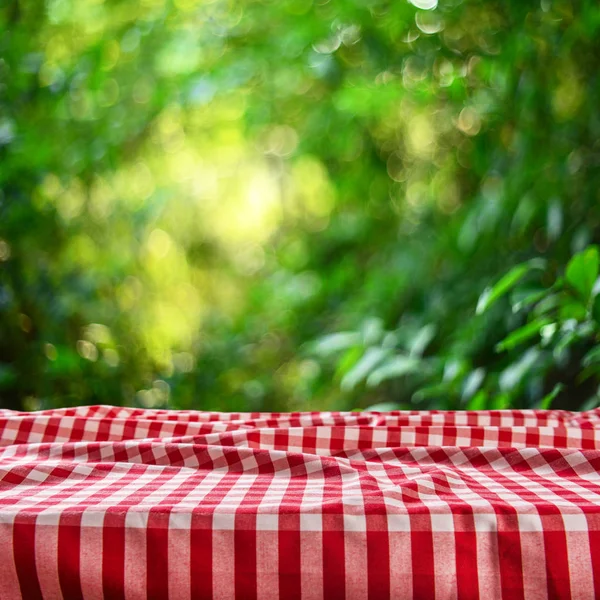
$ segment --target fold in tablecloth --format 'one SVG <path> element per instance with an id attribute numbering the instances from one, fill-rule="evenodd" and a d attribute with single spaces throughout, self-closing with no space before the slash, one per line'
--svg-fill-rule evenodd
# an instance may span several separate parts
<path id="1" fill-rule="evenodd" d="M 591 599 L 600 595 L 600 412 L 533 411 L 243 414 L 150 410 L 95 406 L 27 413 L 0 411 L 0 598 L 171 599 L 348 600 L 409 599 Z"/>

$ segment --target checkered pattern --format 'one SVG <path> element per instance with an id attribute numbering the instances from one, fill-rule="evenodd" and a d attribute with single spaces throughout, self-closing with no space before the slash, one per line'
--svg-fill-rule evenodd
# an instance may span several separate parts
<path id="1" fill-rule="evenodd" d="M 171 599 L 325 600 L 434 599 L 589 599 L 600 597 L 600 412 L 528 411 L 345 413 L 239 413 L 177 412 L 96 406 L 27 413 L 0 410 L 0 598 Z"/>

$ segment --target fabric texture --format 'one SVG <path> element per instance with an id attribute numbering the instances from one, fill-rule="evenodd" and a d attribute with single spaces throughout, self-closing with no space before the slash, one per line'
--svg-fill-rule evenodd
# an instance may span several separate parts
<path id="1" fill-rule="evenodd" d="M 600 412 L 532 411 L 234 414 L 92 406 L 28 413 L 0 410 L 0 598 L 171 599 L 325 600 L 434 599 L 591 599 L 600 596 Z"/>

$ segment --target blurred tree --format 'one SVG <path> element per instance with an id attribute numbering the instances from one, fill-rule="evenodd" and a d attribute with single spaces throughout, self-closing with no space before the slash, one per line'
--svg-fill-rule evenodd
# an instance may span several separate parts
<path id="1" fill-rule="evenodd" d="M 529 318 L 504 296 L 479 316 L 474 311 L 480 294 L 517 263 L 543 256 L 547 265 L 532 279 L 539 290 L 550 287 L 574 254 L 599 239 L 598 74 L 600 7 L 590 1 L 544 0 L 538 6 L 514 2 L 440 0 L 323 2 L 252 0 L 9 0 L 0 9 L 0 322 L 0 397 L 4 406 L 31 409 L 87 402 L 232 410 L 342 409 L 391 400 L 403 406 L 472 407 L 534 406 L 552 393 L 553 406 L 593 401 L 595 373 L 581 381 L 587 348 L 567 345 L 566 354 L 531 353 L 531 344 L 494 348 Z M 312 350 L 339 358 L 321 360 Z"/>

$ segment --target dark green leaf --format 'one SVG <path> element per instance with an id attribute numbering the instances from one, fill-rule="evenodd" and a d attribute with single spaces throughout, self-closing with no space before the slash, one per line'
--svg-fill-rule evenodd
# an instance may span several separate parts
<path id="1" fill-rule="evenodd" d="M 594 297 L 592 307 L 592 317 L 596 323 L 600 324 L 600 294 L 598 294 Z"/>
<path id="2" fill-rule="evenodd" d="M 541 259 L 533 259 L 525 263 L 520 264 L 514 267 L 493 286 L 486 289 L 479 299 L 476 310 L 476 314 L 481 314 L 487 310 L 500 298 L 510 291 L 516 285 L 533 269 L 543 269 L 546 263 Z"/>
<path id="3" fill-rule="evenodd" d="M 587 352 L 583 359 L 583 366 L 589 366 L 595 363 L 600 363 L 600 345 L 593 348 Z"/>
<path id="4" fill-rule="evenodd" d="M 584 382 L 593 377 L 597 377 L 600 372 L 600 363 L 594 363 L 585 367 L 580 371 L 575 380 L 578 385 L 582 384 Z"/>
<path id="5" fill-rule="evenodd" d="M 544 410 L 550 409 L 552 403 L 557 396 L 563 391 L 564 387 L 563 383 L 559 383 L 554 386 L 553 390 L 542 399 L 539 403 L 537 408 Z"/>
<path id="6" fill-rule="evenodd" d="M 536 316 L 540 316 L 551 312 L 559 308 L 565 301 L 566 297 L 562 294 L 555 293 L 548 296 L 542 299 L 533 310 L 533 314 Z"/>
<path id="7" fill-rule="evenodd" d="M 586 318 L 587 312 L 584 304 L 574 299 L 569 299 L 562 303 L 559 308 L 559 317 L 561 321 L 565 321 L 571 319 L 578 321 L 582 321 Z"/>
<path id="8" fill-rule="evenodd" d="M 552 319 L 546 318 L 539 318 L 525 325 L 514 331 L 496 345 L 496 350 L 499 351 L 511 350 L 517 346 L 533 338 L 538 336 L 542 328 L 553 323 Z"/>
<path id="9" fill-rule="evenodd" d="M 519 289 L 515 290 L 511 296 L 511 303 L 513 312 L 519 312 L 519 311 L 530 307 L 547 297 L 551 293 L 551 289 L 543 288 L 529 288 L 521 290 Z"/>
<path id="10" fill-rule="evenodd" d="M 580 411 L 585 411 L 593 409 L 599 406 L 600 404 L 600 395 L 595 395 L 591 397 L 580 406 Z"/>

